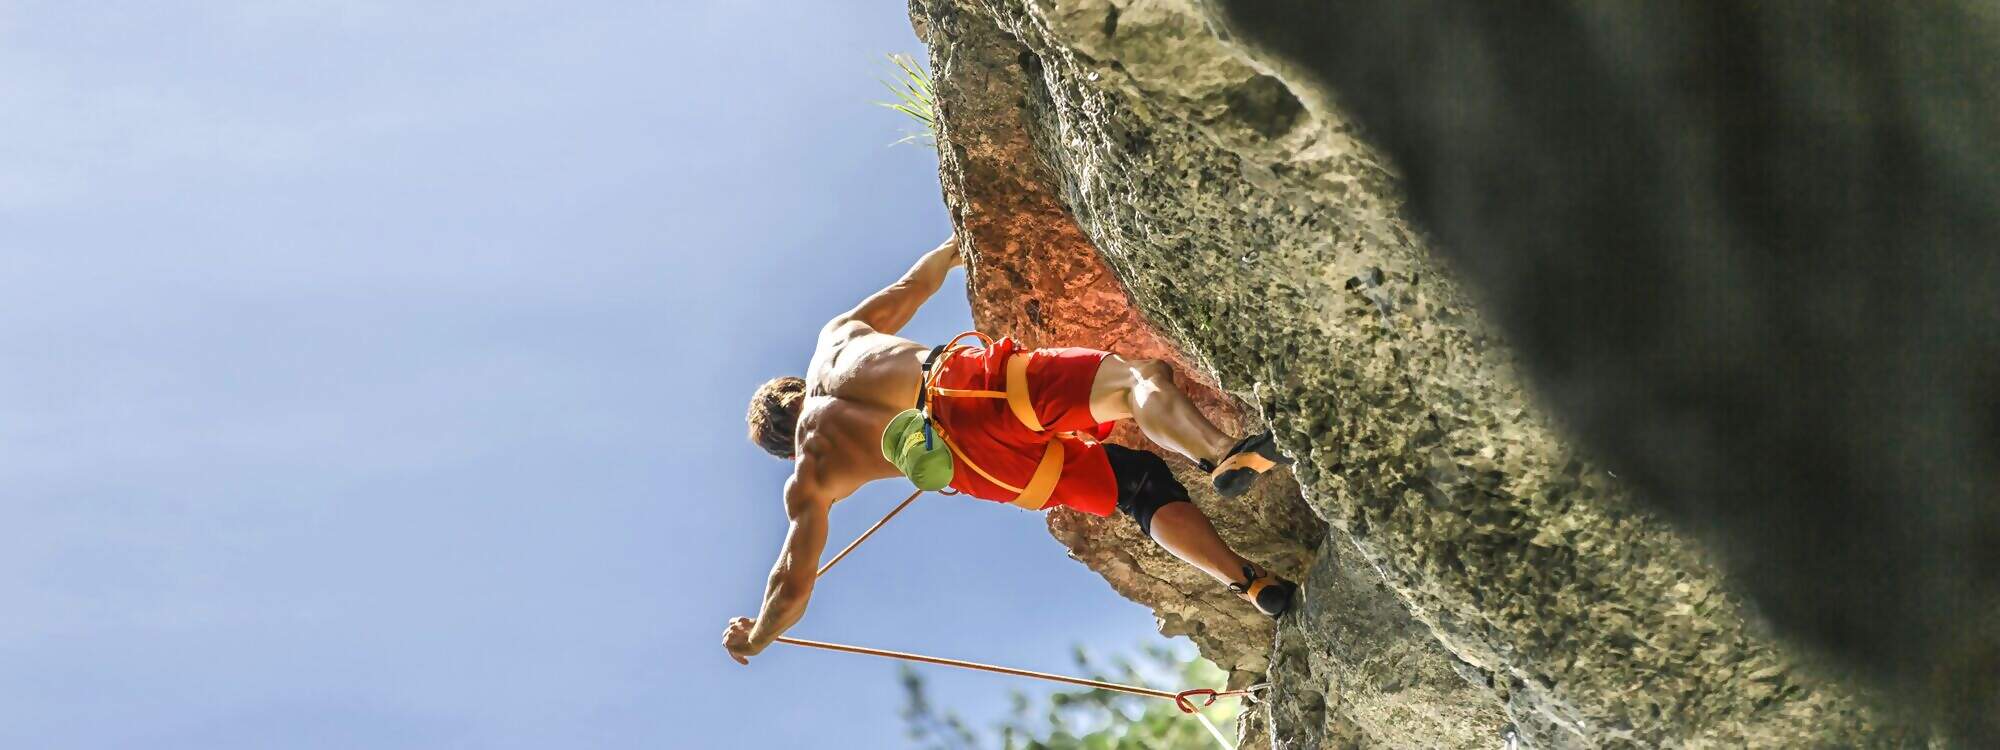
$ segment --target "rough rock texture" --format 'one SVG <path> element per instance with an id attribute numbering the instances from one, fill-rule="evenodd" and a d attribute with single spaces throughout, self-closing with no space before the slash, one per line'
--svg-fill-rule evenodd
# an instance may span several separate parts
<path id="1" fill-rule="evenodd" d="M 1412 215 L 1437 236 L 1436 246 L 1482 294 L 1489 319 L 1504 328 L 1551 407 L 1662 514 L 1711 540 L 1742 589 L 1774 623 L 1945 715 L 1966 745 L 2000 747 L 2000 329 L 2000 10 L 1991 2 L 1740 3 L 1574 2 L 1535 6 L 1470 2 L 1242 0 L 1213 3 L 1217 23 L 1298 89 L 1331 90 L 1406 177 Z"/>
<path id="2" fill-rule="evenodd" d="M 1404 218 L 1397 180 L 1325 91 L 1217 35 L 1213 9 L 1187 0 L 915 0 L 912 19 L 932 50 L 941 119 L 940 146 L 945 196 L 970 250 L 973 306 L 981 328 L 1039 345 L 1087 345 L 1176 362 L 1183 383 L 1226 428 L 1270 423 L 1297 464 L 1297 485 L 1271 481 L 1247 502 L 1199 498 L 1226 538 L 1249 556 L 1308 579 L 1302 611 L 1280 624 L 1274 659 L 1267 626 L 1213 583 L 1164 556 L 1123 520 L 1052 514 L 1051 530 L 1123 594 L 1156 609 L 1168 634 L 1185 633 L 1241 682 L 1269 670 L 1271 743 L 1279 747 L 1392 746 L 1491 747 L 1511 725 L 1531 747 L 1919 745 L 1924 731 L 1864 699 L 1861 689 L 1812 668 L 1745 607 L 1699 545 L 1631 504 L 1631 487 L 1567 445 L 1524 386 L 1511 353 Z"/>
<path id="3" fill-rule="evenodd" d="M 1018 103 L 1019 76 L 985 76 L 984 72 L 1018 64 L 1019 47 L 997 34 L 955 40 L 946 67 L 963 73 L 937 76 L 940 97 L 953 103 L 941 140 L 951 209 L 973 253 L 969 293 L 980 330 L 1013 336 L 1032 346 L 1089 346 L 1113 350 L 1130 359 L 1155 358 L 1175 363 L 1178 383 L 1222 429 L 1239 434 L 1247 428 L 1244 409 L 1143 319 L 1061 202 L 1057 180 L 1036 154 L 1027 113 Z M 1359 657 L 1336 673 L 1282 683 L 1279 691 L 1311 698 L 1279 702 L 1282 722 L 1311 722 L 1309 731 L 1288 730 L 1285 747 L 1313 748 L 1322 733 L 1436 747 L 1490 747 L 1505 719 L 1482 687 L 1469 684 L 1455 672 L 1459 663 L 1414 620 L 1376 575 L 1343 587 L 1339 606 L 1310 609 L 1320 633 L 1343 640 Z M 1217 665 L 1231 671 L 1234 688 L 1261 680 L 1271 668 L 1273 633 L 1270 621 L 1222 587 L 1145 539 L 1129 519 L 1055 511 L 1049 527 L 1078 560 L 1101 573 L 1118 593 L 1154 607 L 1165 635 L 1188 635 Z M 1157 448 L 1127 424 L 1112 440 L 1166 455 L 1218 530 L 1241 553 L 1295 579 L 1305 575 L 1326 532 L 1287 475 L 1269 479 L 1247 496 L 1224 502 L 1207 488 L 1205 477 L 1179 456 Z M 1324 684 L 1336 678 L 1366 682 L 1368 695 L 1343 690 L 1330 696 L 1338 709 L 1329 721 Z M 1396 699 L 1406 689 L 1434 696 L 1468 695 L 1429 704 Z M 1304 677 L 1313 671 L 1296 647 L 1283 654 Z M 1343 719 L 1349 709 L 1381 716 L 1365 722 Z M 1265 731 L 1261 713 L 1245 726 L 1254 737 Z M 1444 714 L 1428 714 L 1427 705 L 1452 704 Z"/>

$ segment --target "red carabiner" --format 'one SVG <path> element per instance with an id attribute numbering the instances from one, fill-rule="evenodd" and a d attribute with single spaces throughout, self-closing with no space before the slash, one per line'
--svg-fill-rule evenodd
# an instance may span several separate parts
<path id="1" fill-rule="evenodd" d="M 1191 714 L 1195 713 L 1200 709 L 1214 704 L 1219 696 L 1218 691 L 1205 688 L 1200 688 L 1183 691 L 1175 695 L 1174 699 L 1178 709 L 1185 713 Z M 1198 707 L 1189 700 L 1189 696 L 1205 696 L 1206 700 Z"/>

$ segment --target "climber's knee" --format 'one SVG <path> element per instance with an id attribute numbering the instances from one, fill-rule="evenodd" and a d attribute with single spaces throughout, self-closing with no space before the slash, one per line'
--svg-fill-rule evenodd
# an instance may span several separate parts
<path id="1" fill-rule="evenodd" d="M 1147 380 L 1164 387 L 1172 382 L 1173 367 L 1168 361 L 1161 359 L 1148 359 L 1135 361 L 1131 363 L 1133 369 L 1142 380 Z"/>
<path id="2" fill-rule="evenodd" d="M 1107 358 L 1100 377 L 1093 387 L 1092 414 L 1100 422 L 1108 422 L 1133 416 L 1159 391 L 1173 388 L 1172 365 L 1166 361 L 1158 359 L 1126 360 L 1113 355 Z"/>
<path id="3" fill-rule="evenodd" d="M 1118 489 L 1117 508 L 1135 521 L 1143 532 L 1149 537 L 1152 518 L 1159 509 L 1172 503 L 1190 501 L 1187 490 L 1173 474 L 1167 463 L 1157 455 L 1148 451 L 1130 449 L 1112 444 L 1104 444 L 1106 455 L 1111 465 Z"/>

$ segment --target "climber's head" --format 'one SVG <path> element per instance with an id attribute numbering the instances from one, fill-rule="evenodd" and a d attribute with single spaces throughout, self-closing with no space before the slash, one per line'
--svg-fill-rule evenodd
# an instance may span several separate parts
<path id="1" fill-rule="evenodd" d="M 747 417 L 749 439 L 770 454 L 783 459 L 792 459 L 796 450 L 794 433 L 805 396 L 805 380 L 794 376 L 785 376 L 772 379 L 758 388 L 750 401 Z"/>

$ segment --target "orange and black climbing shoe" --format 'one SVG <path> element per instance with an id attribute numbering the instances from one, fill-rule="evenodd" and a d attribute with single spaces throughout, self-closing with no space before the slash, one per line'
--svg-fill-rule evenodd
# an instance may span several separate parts
<path id="1" fill-rule="evenodd" d="M 1257 477 L 1277 466 L 1291 464 L 1291 459 L 1284 457 L 1277 449 L 1273 435 L 1269 431 L 1247 437 L 1237 443 L 1217 465 L 1203 460 L 1201 467 L 1209 472 L 1214 487 L 1223 497 L 1233 497 L 1243 494 L 1253 485 Z"/>
<path id="2" fill-rule="evenodd" d="M 1274 618 L 1281 616 L 1290 609 L 1297 589 L 1297 585 L 1268 572 L 1259 573 L 1254 567 L 1246 565 L 1243 569 L 1245 581 L 1228 585 L 1230 590 L 1247 600 L 1263 613 Z"/>

